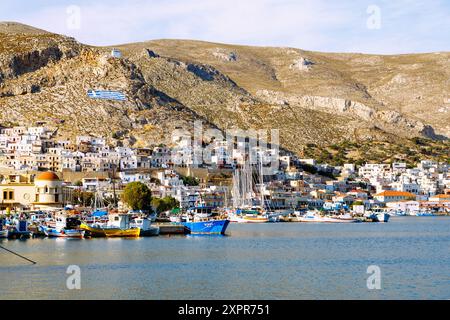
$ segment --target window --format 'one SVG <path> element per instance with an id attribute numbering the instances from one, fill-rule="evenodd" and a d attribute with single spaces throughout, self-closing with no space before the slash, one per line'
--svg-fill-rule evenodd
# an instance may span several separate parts
<path id="1" fill-rule="evenodd" d="M 3 199 L 6 200 L 14 200 L 14 191 L 3 191 Z"/>

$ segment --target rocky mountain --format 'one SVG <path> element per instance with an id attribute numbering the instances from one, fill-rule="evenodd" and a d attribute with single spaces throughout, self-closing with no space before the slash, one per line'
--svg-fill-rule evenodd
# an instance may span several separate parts
<path id="1" fill-rule="evenodd" d="M 180 128 L 192 129 L 194 120 L 202 120 L 205 126 L 224 130 L 232 128 L 251 129 L 280 129 L 282 148 L 301 155 L 308 155 L 308 149 L 325 150 L 331 146 L 351 144 L 369 145 L 367 152 L 378 152 L 380 143 L 384 145 L 381 160 L 391 160 L 399 155 L 396 146 L 421 151 L 425 140 L 429 149 L 443 150 L 435 156 L 450 158 L 447 146 L 450 133 L 450 56 L 448 52 L 391 56 L 311 52 L 292 48 L 253 47 L 181 40 L 160 40 L 116 46 L 122 53 L 122 58 L 111 58 L 111 47 L 93 47 L 79 43 L 74 39 L 15 23 L 8 22 L 0 24 L 0 120 L 3 125 L 18 124 L 50 123 L 62 137 L 71 137 L 77 134 L 88 134 L 108 137 L 111 141 L 140 146 L 170 142 L 173 131 Z M 126 101 L 99 100 L 88 98 L 87 90 L 118 90 L 126 95 Z M 359 159 L 364 155 L 344 147 L 340 152 L 346 160 Z M 417 138 L 423 138 L 421 146 L 417 146 Z M 434 157 L 433 150 L 423 156 Z"/>

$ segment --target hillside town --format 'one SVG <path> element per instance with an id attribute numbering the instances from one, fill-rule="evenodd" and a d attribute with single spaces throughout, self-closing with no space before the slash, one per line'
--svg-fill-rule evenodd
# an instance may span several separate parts
<path id="1" fill-rule="evenodd" d="M 54 139 L 55 131 L 44 126 L 0 128 L 0 171 L 1 175 L 0 192 L 0 210 L 11 210 L 15 211 L 59 208 L 78 202 L 75 198 L 81 192 L 102 192 L 104 196 L 112 196 L 113 189 L 119 194 L 128 183 L 138 181 L 146 184 L 151 190 L 153 197 L 171 197 L 176 199 L 182 208 L 191 208 L 201 201 L 209 207 L 216 208 L 232 206 L 232 173 L 246 161 L 241 148 L 233 148 L 231 165 L 224 161 L 226 150 L 222 141 L 214 144 L 210 163 L 192 167 L 192 157 L 178 154 L 184 148 L 172 148 L 162 145 L 151 148 L 135 148 L 109 145 L 105 139 L 87 136 L 78 136 L 74 141 Z M 301 159 L 292 155 L 283 155 L 277 158 L 278 166 L 270 175 L 266 175 L 255 193 L 262 193 L 267 206 L 275 210 L 306 208 L 327 209 L 384 207 L 406 212 L 419 212 L 425 210 L 446 213 L 450 211 L 450 164 L 424 160 L 411 169 L 404 163 L 381 164 L 369 163 L 359 167 L 352 164 L 335 167 L 318 163 L 313 159 Z M 263 153 L 272 161 L 276 158 L 275 150 L 268 149 Z"/>

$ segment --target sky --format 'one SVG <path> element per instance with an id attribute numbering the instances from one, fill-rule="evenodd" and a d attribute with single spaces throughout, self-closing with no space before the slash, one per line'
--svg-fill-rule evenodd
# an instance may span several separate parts
<path id="1" fill-rule="evenodd" d="M 353 52 L 385 54 L 450 51 L 450 0 L 230 0 L 224 1 L 210 0 L 37 0 L 0 0 L 0 21 L 16 21 L 53 32 L 72 36 L 84 43 L 94 45 L 110 45 L 159 39 L 190 39 L 235 44 L 286 47 L 293 47 L 308 50 L 331 52 Z"/>

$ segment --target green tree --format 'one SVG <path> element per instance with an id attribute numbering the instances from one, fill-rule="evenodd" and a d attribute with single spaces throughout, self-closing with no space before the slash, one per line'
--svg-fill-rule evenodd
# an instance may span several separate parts
<path id="1" fill-rule="evenodd" d="M 158 213 L 174 209 L 175 208 L 179 207 L 179 201 L 172 197 L 165 197 L 163 198 L 153 198 L 151 202 L 151 204 L 154 210 Z"/>
<path id="2" fill-rule="evenodd" d="M 140 182 L 134 182 L 127 184 L 122 195 L 122 200 L 133 210 L 148 210 L 151 208 L 151 204 L 152 198 L 150 189 L 144 184 Z"/>
<path id="3" fill-rule="evenodd" d="M 163 202 L 162 198 L 153 198 L 151 202 L 151 205 L 154 211 L 157 211 L 155 212 L 160 213 L 166 211 L 165 209 L 164 200 Z"/>
<path id="4" fill-rule="evenodd" d="M 360 200 L 356 200 L 358 201 L 354 201 L 352 204 L 352 208 L 354 206 L 364 205 L 364 202 Z"/>
<path id="5" fill-rule="evenodd" d="M 199 184 L 199 180 L 195 177 L 181 176 L 182 182 L 183 180 L 184 185 L 189 186 L 198 186 Z"/>
<path id="6" fill-rule="evenodd" d="M 80 190 L 74 190 L 73 195 L 73 203 L 76 205 L 89 206 L 92 204 L 94 197 L 95 196 L 93 192 L 84 191 Z"/>

